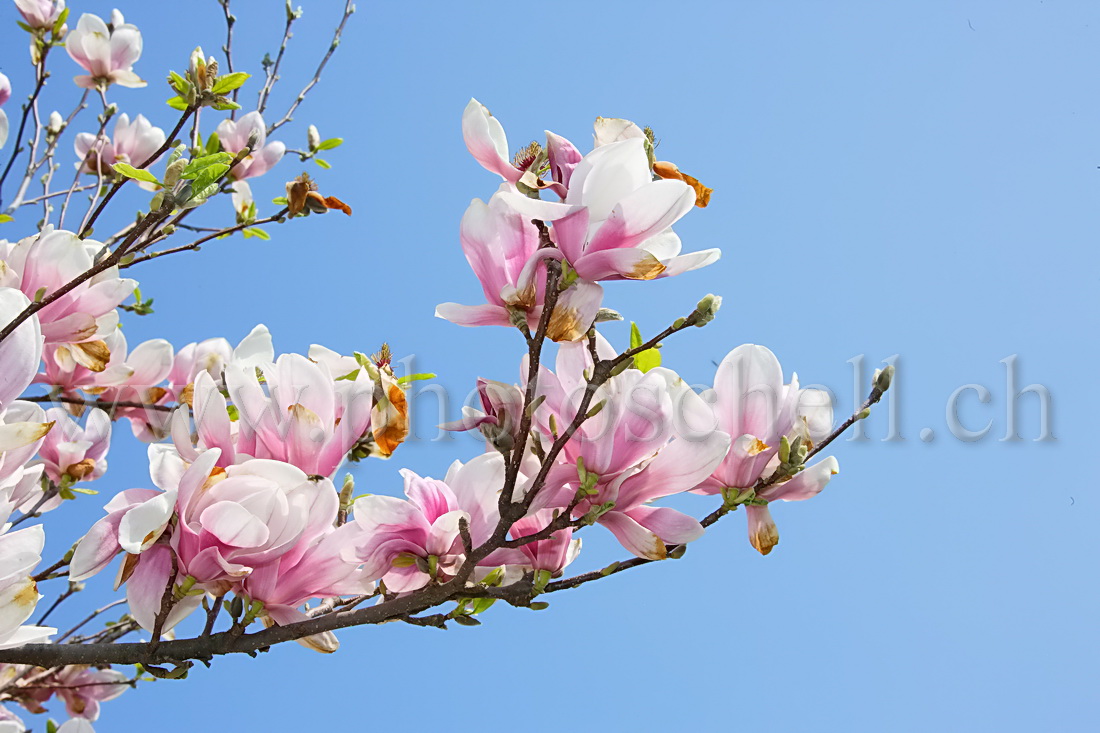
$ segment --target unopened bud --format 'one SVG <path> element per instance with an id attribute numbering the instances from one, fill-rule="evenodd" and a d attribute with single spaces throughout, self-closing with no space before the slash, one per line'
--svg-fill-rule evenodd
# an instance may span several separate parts
<path id="1" fill-rule="evenodd" d="M 612 321 L 619 321 L 623 320 L 623 316 L 615 310 L 607 308 L 600 308 L 597 313 L 594 322 L 597 323 Z"/>
<path id="2" fill-rule="evenodd" d="M 59 134 L 64 129 L 65 125 L 64 120 L 58 111 L 52 111 L 49 117 L 48 128 L 47 127 L 49 133 L 55 136 Z"/>
<path id="3" fill-rule="evenodd" d="M 870 408 L 865 408 L 859 412 L 856 417 L 857 420 L 863 420 L 869 417 L 871 413 Z"/>
<path id="4" fill-rule="evenodd" d="M 189 162 L 180 158 L 168 165 L 165 172 L 164 182 L 165 188 L 172 188 L 179 182 L 181 174 Z"/>
<path id="5" fill-rule="evenodd" d="M 721 305 L 722 300 L 721 296 L 709 294 L 697 303 L 696 313 L 698 318 L 695 324 L 698 328 L 704 326 L 714 319 Z"/>
<path id="6" fill-rule="evenodd" d="M 309 150 L 314 151 L 320 146 L 321 140 L 318 130 L 315 125 L 310 125 L 307 129 L 307 141 Z"/>
<path id="7" fill-rule="evenodd" d="M 895 371 L 894 365 L 889 365 L 884 368 L 876 371 L 873 379 L 874 387 L 881 392 L 885 392 L 890 388 Z"/>

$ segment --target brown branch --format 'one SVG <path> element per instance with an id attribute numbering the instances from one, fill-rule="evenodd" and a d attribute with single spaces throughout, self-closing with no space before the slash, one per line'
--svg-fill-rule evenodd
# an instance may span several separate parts
<path id="1" fill-rule="evenodd" d="M 245 224 L 239 224 L 232 227 L 226 228 L 199 239 L 189 244 L 162 251 L 145 254 L 120 265 L 120 269 L 125 269 L 134 265 L 160 257 L 185 251 L 196 250 L 203 244 L 214 239 L 245 229 L 263 224 L 281 222 L 289 210 L 285 208 L 270 217 Z"/>
<path id="2" fill-rule="evenodd" d="M 0 201 L 2 201 L 2 187 L 8 176 L 18 155 L 23 151 L 23 136 L 31 110 L 35 105 L 49 75 L 45 70 L 46 58 L 51 47 L 48 43 L 43 43 L 41 47 L 41 55 L 36 66 L 36 85 L 27 101 L 21 106 L 23 110 L 19 127 L 16 135 L 12 152 L 0 178 Z"/>
<path id="3" fill-rule="evenodd" d="M 41 403 L 54 403 L 78 405 L 102 409 L 109 413 L 118 408 L 131 408 L 170 412 L 175 409 L 176 405 L 164 405 L 122 400 L 110 401 L 94 399 L 90 400 L 64 396 L 40 395 L 42 396 L 20 397 L 21 401 Z"/>

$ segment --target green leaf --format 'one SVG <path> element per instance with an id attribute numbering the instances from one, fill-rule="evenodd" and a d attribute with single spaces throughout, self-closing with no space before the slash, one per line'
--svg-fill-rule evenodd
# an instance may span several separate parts
<path id="1" fill-rule="evenodd" d="M 193 190 L 201 190 L 215 184 L 229 169 L 229 165 L 218 163 L 202 168 L 195 177 L 193 183 Z"/>
<path id="2" fill-rule="evenodd" d="M 169 106 L 174 109 L 182 111 L 187 109 L 187 103 L 180 96 L 176 96 L 167 100 L 166 103 Z"/>
<path id="3" fill-rule="evenodd" d="M 234 156 L 228 153 L 222 152 L 199 157 L 191 160 L 181 173 L 180 177 L 184 179 L 197 179 L 200 173 L 212 166 L 221 165 L 227 170 L 228 164 L 232 162 Z"/>
<path id="4" fill-rule="evenodd" d="M 331 138 L 323 141 L 319 144 L 317 150 L 322 151 L 337 148 L 344 142 L 343 138 Z"/>
<path id="5" fill-rule="evenodd" d="M 219 101 L 212 105 L 213 109 L 220 111 L 238 110 L 242 109 L 242 106 L 227 99 Z"/>
<path id="6" fill-rule="evenodd" d="M 5 214 L 0 214 L 0 223 L 4 223 L 9 222 L 14 220 L 12 216 Z"/>
<path id="7" fill-rule="evenodd" d="M 189 82 L 180 75 L 173 71 L 169 71 L 169 75 L 168 80 L 171 87 L 179 94 L 185 94 L 191 86 Z"/>
<path id="8" fill-rule="evenodd" d="M 235 72 L 219 77 L 216 81 L 211 91 L 215 94 L 223 94 L 234 90 L 240 88 L 251 75 L 245 72 Z"/>
<path id="9" fill-rule="evenodd" d="M 277 197 L 272 199 L 272 203 L 276 205 L 284 206 L 288 204 L 288 201 L 286 197 Z"/>
<path id="10" fill-rule="evenodd" d="M 267 241 L 271 239 L 270 235 L 264 230 L 257 228 L 249 228 L 242 230 L 242 232 L 246 238 L 253 236 L 262 240 Z"/>
<path id="11" fill-rule="evenodd" d="M 220 140 L 216 131 L 211 133 L 206 142 L 205 148 L 206 154 L 211 155 L 220 151 Z"/>
<path id="12" fill-rule="evenodd" d="M 124 163 L 117 163 L 112 166 L 115 171 L 124 177 L 151 183 L 159 183 L 158 179 L 151 173 L 146 170 L 136 168 Z"/>
<path id="13" fill-rule="evenodd" d="M 644 373 L 652 369 L 661 365 L 661 355 L 657 348 L 651 348 L 640 352 L 634 356 L 634 366 Z M 630 338 L 631 349 L 637 348 L 644 343 L 636 324 L 632 322 Z"/>
<path id="14" fill-rule="evenodd" d="M 65 8 L 59 15 L 52 28 L 52 34 L 55 36 L 59 35 L 66 22 L 70 12 L 70 8 Z"/>
<path id="15" fill-rule="evenodd" d="M 401 377 L 396 381 L 400 385 L 407 384 L 416 381 L 420 381 L 434 379 L 437 375 L 433 373 L 416 373 Z"/>
<path id="16" fill-rule="evenodd" d="M 314 158 L 317 165 L 321 167 L 326 170 L 332 167 L 328 162 L 320 158 Z"/>
<path id="17" fill-rule="evenodd" d="M 22 21 L 16 21 L 18 26 L 25 31 L 32 33 L 34 33 L 34 29 L 30 26 Z"/>

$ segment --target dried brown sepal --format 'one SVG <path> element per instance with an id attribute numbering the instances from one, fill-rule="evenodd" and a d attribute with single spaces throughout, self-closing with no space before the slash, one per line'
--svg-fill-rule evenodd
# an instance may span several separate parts
<path id="1" fill-rule="evenodd" d="M 705 208 L 709 203 L 713 189 L 705 186 L 697 179 L 680 171 L 675 164 L 667 161 L 657 161 L 653 167 L 653 172 L 661 178 L 679 180 L 685 182 L 696 191 L 696 207 Z"/>

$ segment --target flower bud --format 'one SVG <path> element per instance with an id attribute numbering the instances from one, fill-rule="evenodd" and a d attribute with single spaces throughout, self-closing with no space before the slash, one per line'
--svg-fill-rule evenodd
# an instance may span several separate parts
<path id="1" fill-rule="evenodd" d="M 50 113 L 47 131 L 54 136 L 59 135 L 65 126 L 64 120 L 58 111 L 54 111 Z"/>
<path id="2" fill-rule="evenodd" d="M 309 125 L 307 129 L 307 138 L 308 148 L 311 152 L 317 150 L 321 143 L 321 139 L 318 131 L 315 125 Z"/>
<path id="3" fill-rule="evenodd" d="M 721 305 L 722 300 L 721 296 L 709 294 L 698 302 L 695 313 L 699 316 L 695 324 L 698 328 L 704 326 L 714 319 Z"/>
<path id="4" fill-rule="evenodd" d="M 894 365 L 889 365 L 884 368 L 875 372 L 873 379 L 874 387 L 881 392 L 885 392 L 890 388 L 895 371 Z"/>

